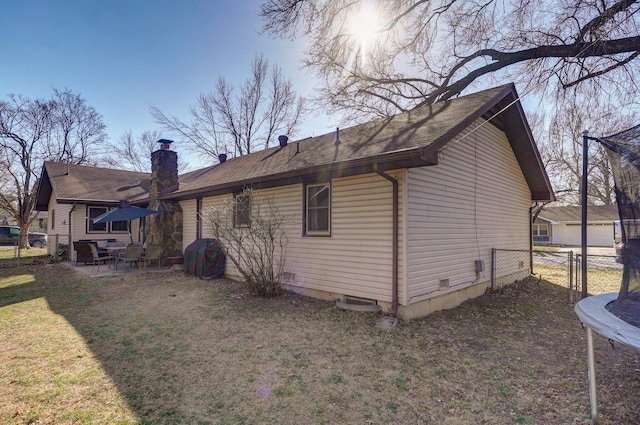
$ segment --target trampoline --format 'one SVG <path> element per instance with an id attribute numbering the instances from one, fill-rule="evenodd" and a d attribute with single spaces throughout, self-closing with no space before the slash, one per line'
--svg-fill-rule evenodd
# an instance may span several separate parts
<path id="1" fill-rule="evenodd" d="M 616 201 L 621 225 L 621 241 L 618 247 L 620 251 L 623 271 L 619 292 L 586 297 L 576 304 L 575 309 L 576 315 L 586 328 L 587 340 L 587 351 L 589 386 L 592 420 L 597 423 L 598 418 L 595 371 L 593 331 L 609 339 L 640 350 L 640 124 L 620 133 L 603 138 L 583 137 L 584 151 L 583 165 L 587 163 L 586 144 L 591 140 L 598 142 L 606 148 L 615 184 Z M 585 176 L 583 176 L 583 262 L 586 266 L 585 238 L 586 206 L 586 191 Z M 587 286 L 583 284 L 583 293 Z"/>

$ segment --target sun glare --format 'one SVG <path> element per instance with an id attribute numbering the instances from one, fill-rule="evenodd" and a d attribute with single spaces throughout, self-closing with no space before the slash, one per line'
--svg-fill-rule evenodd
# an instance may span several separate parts
<path id="1" fill-rule="evenodd" d="M 376 7 L 368 2 L 362 2 L 359 11 L 352 18 L 350 22 L 350 28 L 351 34 L 358 46 L 363 62 L 366 62 L 367 52 L 368 48 L 375 43 L 380 31 L 380 18 Z"/>

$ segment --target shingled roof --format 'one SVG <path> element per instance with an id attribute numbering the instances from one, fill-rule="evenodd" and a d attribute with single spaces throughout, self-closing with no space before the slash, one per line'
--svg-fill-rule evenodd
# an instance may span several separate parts
<path id="1" fill-rule="evenodd" d="M 238 157 L 201 169 L 183 174 L 179 178 L 179 189 L 161 197 L 171 199 L 189 199 L 226 193 L 247 187 L 262 188 L 303 182 L 324 181 L 333 178 L 403 168 L 434 165 L 438 164 L 438 151 L 472 125 L 479 118 L 491 119 L 491 123 L 505 132 L 531 191 L 533 201 L 554 201 L 554 195 L 513 84 L 509 84 L 450 100 L 420 107 L 388 118 L 384 118 L 323 135 L 290 142 L 285 146 L 280 146 Z M 83 201 L 97 204 L 114 205 L 126 199 L 135 204 L 145 203 L 149 195 L 140 183 L 150 180 L 150 174 L 85 166 L 71 165 L 67 174 L 67 164 L 46 162 L 38 191 L 37 210 L 46 210 L 49 197 L 54 189 L 59 202 L 68 203 Z"/>
<path id="2" fill-rule="evenodd" d="M 36 204 L 36 210 L 47 210 L 49 198 L 54 190 L 58 203 L 90 202 L 95 205 L 116 205 L 125 200 L 144 199 L 148 197 L 148 190 L 151 174 L 122 170 L 70 164 L 46 161 L 44 165 L 42 174 L 38 188 Z"/>
<path id="3" fill-rule="evenodd" d="M 531 190 L 533 201 L 548 201 L 554 199 L 553 192 L 521 107 L 513 83 L 454 99 L 425 106 L 390 117 L 376 120 L 332 133 L 290 142 L 285 147 L 276 147 L 230 159 L 224 162 L 180 176 L 180 189 L 164 198 L 186 199 L 223 193 L 249 186 L 257 188 L 311 181 L 399 168 L 434 165 L 438 163 L 438 151 L 480 117 L 493 117 L 492 123 L 505 131 Z"/>
<path id="4" fill-rule="evenodd" d="M 553 223 L 581 223 L 582 206 L 563 206 L 551 207 L 545 206 L 538 216 L 540 218 Z M 619 219 L 618 210 L 616 205 L 595 205 L 587 207 L 587 216 L 589 222 L 612 222 Z"/>

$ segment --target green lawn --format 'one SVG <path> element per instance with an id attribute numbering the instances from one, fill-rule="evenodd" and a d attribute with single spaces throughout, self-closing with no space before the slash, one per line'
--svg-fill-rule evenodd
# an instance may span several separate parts
<path id="1" fill-rule="evenodd" d="M 28 249 L 23 249 L 19 250 L 20 258 L 29 258 L 47 256 L 47 248 L 30 248 Z M 12 247 L 0 246 L 0 261 L 3 260 L 15 259 L 18 258 L 18 251 L 16 247 Z"/>

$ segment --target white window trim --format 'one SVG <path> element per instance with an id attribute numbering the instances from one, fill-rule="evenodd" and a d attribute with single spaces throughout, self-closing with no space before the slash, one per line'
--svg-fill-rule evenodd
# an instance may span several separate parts
<path id="1" fill-rule="evenodd" d="M 321 183 L 308 184 L 304 186 L 304 197 L 305 201 L 304 210 L 304 231 L 305 235 L 310 236 L 331 236 L 331 232 L 332 228 L 331 224 L 332 220 L 332 187 L 330 182 L 325 182 Z M 328 210 L 327 219 L 328 220 L 327 227 L 327 231 L 323 230 L 319 231 L 309 229 L 309 188 L 318 187 L 322 186 L 326 186 L 328 191 L 329 196 L 327 210 Z"/>

